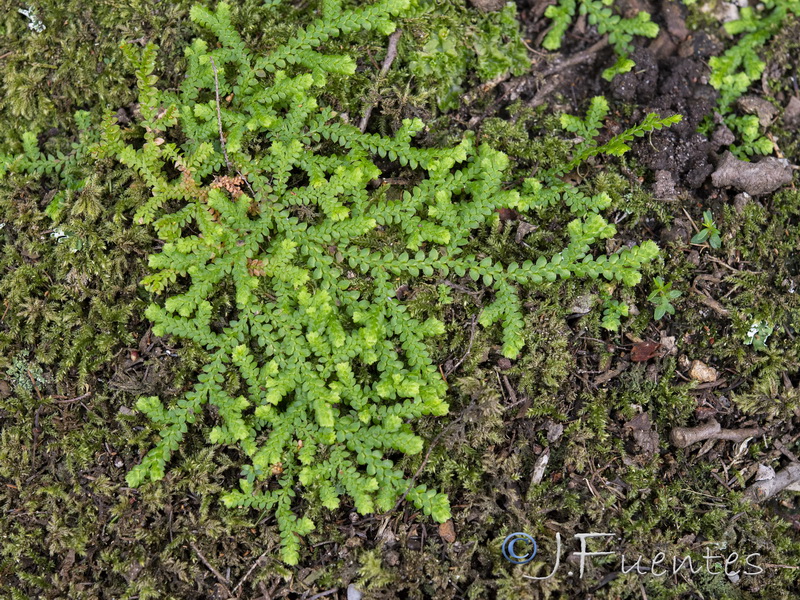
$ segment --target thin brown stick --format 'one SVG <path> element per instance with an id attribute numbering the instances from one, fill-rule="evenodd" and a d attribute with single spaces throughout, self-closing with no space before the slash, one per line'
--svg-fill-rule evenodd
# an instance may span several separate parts
<path id="1" fill-rule="evenodd" d="M 557 79 L 553 78 L 544 83 L 540 89 L 536 93 L 531 100 L 526 103 L 527 106 L 534 109 L 544 103 L 546 99 L 558 86 L 559 82 Z M 516 114 L 514 119 L 516 121 Z"/>
<path id="2" fill-rule="evenodd" d="M 397 46 L 399 38 L 402 34 L 402 30 L 398 29 L 389 36 L 387 51 L 387 53 L 382 65 L 379 75 L 378 80 L 382 79 L 391 67 L 397 55 Z M 375 103 L 370 103 L 367 107 L 365 113 L 360 122 L 359 128 L 362 133 L 366 131 L 369 120 Z"/>
<path id="3" fill-rule="evenodd" d="M 219 135 L 222 148 L 226 163 L 229 169 L 232 167 L 227 153 L 221 118 L 220 99 L 219 87 L 217 69 L 213 57 L 209 57 L 211 64 L 214 76 L 216 100 L 216 109 L 218 121 Z"/>
<path id="4" fill-rule="evenodd" d="M 591 60 L 597 52 L 604 48 L 609 44 L 607 36 L 605 36 L 597 42 L 585 50 L 573 55 L 565 60 L 559 61 L 547 68 L 541 75 L 545 77 L 558 73 L 566 69 Z"/>
<path id="5" fill-rule="evenodd" d="M 227 587 L 230 585 L 230 581 L 221 574 L 217 569 L 213 567 L 198 548 L 194 542 L 189 542 L 190 546 L 203 563 L 220 582 Z"/>
<path id="6" fill-rule="evenodd" d="M 473 404 L 471 404 L 454 420 L 444 428 L 442 430 L 434 439 L 430 445 L 428 450 L 422 462 L 410 481 L 408 487 L 400 499 L 399 498 L 395 506 L 384 514 L 384 516 L 398 509 L 400 505 L 404 502 L 408 494 L 413 488 L 416 480 L 423 471 L 432 452 L 444 434 L 463 418 L 466 413 L 472 408 Z"/>
<path id="7" fill-rule="evenodd" d="M 473 315 L 471 322 L 471 331 L 468 346 L 465 353 L 458 362 L 457 362 L 450 368 L 444 373 L 445 378 L 457 370 L 470 354 L 474 340 L 476 332 L 477 318 Z"/>
<path id="8" fill-rule="evenodd" d="M 70 403 L 83 400 L 88 398 L 94 393 L 90 391 L 82 395 L 72 398 L 67 398 L 59 396 L 52 396 L 54 403 Z"/>
<path id="9" fill-rule="evenodd" d="M 332 588 L 330 589 L 325 591 L 314 595 L 307 599 L 310 600 L 316 600 L 323 597 L 331 595 L 339 590 L 337 589 L 339 588 Z"/>
<path id="10" fill-rule="evenodd" d="M 41 401 L 42 397 L 35 380 L 29 369 L 26 369 L 26 372 L 31 382 L 32 386 L 36 393 L 39 400 Z"/>
<path id="11" fill-rule="evenodd" d="M 231 591 L 234 595 L 239 587 L 240 588 L 252 573 L 260 564 L 262 560 L 266 557 L 269 551 L 265 551 L 262 555 L 258 557 L 248 571 L 240 580 Z"/>

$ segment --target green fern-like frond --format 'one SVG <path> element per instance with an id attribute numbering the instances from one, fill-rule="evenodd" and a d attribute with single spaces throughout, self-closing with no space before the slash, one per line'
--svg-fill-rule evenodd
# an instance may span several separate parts
<path id="1" fill-rule="evenodd" d="M 635 64 L 628 56 L 632 49 L 632 41 L 634 36 L 653 38 L 657 36 L 659 29 L 657 24 L 651 21 L 650 14 L 643 11 L 638 12 L 634 18 L 624 18 L 612 11 L 613 0 L 559 0 L 556 4 L 548 6 L 544 15 L 552 20 L 551 28 L 543 40 L 542 46 L 549 50 L 557 50 L 561 47 L 563 38 L 577 14 L 586 15 L 589 24 L 595 26 L 600 35 L 607 34 L 609 43 L 615 51 L 617 59 L 614 65 L 603 72 L 603 77 L 610 81 L 614 76 L 631 70 Z"/>
<path id="2" fill-rule="evenodd" d="M 423 485 L 412 485 L 389 456 L 420 454 L 425 444 L 411 426 L 421 416 L 447 414 L 446 387 L 426 342 L 445 332 L 438 319 L 417 320 L 395 293 L 401 280 L 435 280 L 453 273 L 479 281 L 495 295 L 480 317 L 481 326 L 501 328 L 504 355 L 516 358 L 524 347 L 524 318 L 520 290 L 572 277 L 638 284 L 642 267 L 659 253 L 653 241 L 605 255 L 595 248 L 617 231 L 600 213 L 611 203 L 607 195 L 586 196 L 562 180 L 563 169 L 548 170 L 514 190 L 505 185 L 510 158 L 468 135 L 450 148 L 418 148 L 411 143 L 425 124 L 407 119 L 393 136 L 363 133 L 316 100 L 327 74 L 352 72 L 352 59 L 319 51 L 324 42 L 340 34 L 372 28 L 388 33 L 407 0 L 387 0 L 351 10 L 332 0 L 322 3 L 322 16 L 265 57 L 251 54 L 231 24 L 228 4 L 191 10 L 195 22 L 218 38 L 215 45 L 197 39 L 186 51 L 187 74 L 178 90 L 162 91 L 153 72 L 155 47 L 125 51 L 137 74 L 141 112 L 140 127 L 123 131 L 110 112 L 69 158 L 42 157 L 34 136 L 26 135 L 20 156 L 4 158 L 4 169 L 38 172 L 94 154 L 113 158 L 134 170 L 152 193 L 134 216 L 138 226 L 151 225 L 164 245 L 148 259 L 152 272 L 142 283 L 155 299 L 145 312 L 156 336 L 173 335 L 204 347 L 208 357 L 192 389 L 169 406 L 156 397 L 141 398 L 136 406 L 158 429 L 158 441 L 126 478 L 132 488 L 162 478 L 189 428 L 210 405 L 217 415 L 208 442 L 238 448 L 244 462 L 238 488 L 223 495 L 225 505 L 274 511 L 281 534 L 283 561 L 298 563 L 301 537 L 313 531 L 311 519 L 296 513 L 296 493 L 331 510 L 347 497 L 361 514 L 388 510 L 403 496 L 437 522 L 450 518 L 448 497 Z M 563 250 L 511 263 L 467 253 L 475 232 L 494 222 L 500 207 L 531 213 L 561 203 L 572 213 Z M 585 139 L 576 149 L 570 168 L 596 153 L 622 154 L 632 138 L 676 121 L 654 116 L 601 146 L 594 142 L 609 107 L 595 99 L 586 118 L 566 117 L 564 126 Z M 414 183 L 388 193 L 370 191 L 387 160 L 414 173 Z M 395 241 L 378 251 L 367 240 L 377 229 Z M 232 305 L 223 308 L 216 299 L 232 290 Z"/>
<path id="3" fill-rule="evenodd" d="M 755 154 L 772 154 L 774 145 L 762 132 L 755 116 L 737 116 L 732 108 L 734 103 L 748 90 L 752 83 L 760 79 L 766 65 L 759 55 L 759 51 L 779 30 L 791 13 L 800 17 L 800 0 L 767 0 L 759 8 L 743 7 L 740 12 L 740 19 L 726 23 L 724 27 L 730 35 L 741 35 L 740 39 L 720 56 L 713 57 L 708 61 L 712 71 L 708 82 L 720 92 L 717 110 L 723 117 L 725 123 L 737 136 L 739 142 L 730 149 L 742 160 Z"/>
<path id="4" fill-rule="evenodd" d="M 562 115 L 561 120 L 562 125 L 566 130 L 579 135 L 583 141 L 573 148 L 573 158 L 562 170 L 566 172 L 572 169 L 589 158 L 601 154 L 620 156 L 630 150 L 628 143 L 638 137 L 642 137 L 651 132 L 681 121 L 682 116 L 678 114 L 663 118 L 654 113 L 649 113 L 642 122 L 612 137 L 609 141 L 599 146 L 594 138 L 598 135 L 602 122 L 609 110 L 607 102 L 603 97 L 594 97 L 591 102 L 587 115 L 584 119 L 571 115 Z"/>

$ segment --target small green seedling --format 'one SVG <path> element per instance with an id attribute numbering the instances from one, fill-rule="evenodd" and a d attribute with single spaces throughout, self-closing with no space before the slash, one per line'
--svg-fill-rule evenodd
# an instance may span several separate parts
<path id="1" fill-rule="evenodd" d="M 720 231 L 717 227 L 713 219 L 712 211 L 704 211 L 702 227 L 700 231 L 692 237 L 691 242 L 695 244 L 701 244 L 707 241 L 712 248 L 717 249 L 721 247 Z"/>
<path id="2" fill-rule="evenodd" d="M 600 326 L 610 331 L 618 331 L 621 324 L 621 317 L 627 317 L 629 314 L 629 307 L 623 302 L 611 299 L 608 299 L 604 305 L 603 315 Z"/>
<path id="3" fill-rule="evenodd" d="M 658 321 L 667 313 L 674 315 L 675 311 L 671 301 L 681 296 L 682 292 L 676 290 L 672 290 L 672 283 L 665 283 L 661 277 L 655 277 L 653 283 L 653 289 L 648 298 L 651 303 L 655 304 L 654 317 Z"/>

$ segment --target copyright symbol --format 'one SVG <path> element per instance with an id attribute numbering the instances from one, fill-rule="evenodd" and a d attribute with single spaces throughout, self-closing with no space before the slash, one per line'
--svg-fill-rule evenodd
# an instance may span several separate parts
<path id="1" fill-rule="evenodd" d="M 527 564 L 534 558 L 537 552 L 537 546 L 536 542 L 532 536 L 528 534 L 520 532 L 509 534 L 505 539 L 502 546 L 502 552 L 505 558 L 512 563 L 517 564 Z M 517 543 L 521 546 L 525 546 L 524 551 L 517 547 Z"/>

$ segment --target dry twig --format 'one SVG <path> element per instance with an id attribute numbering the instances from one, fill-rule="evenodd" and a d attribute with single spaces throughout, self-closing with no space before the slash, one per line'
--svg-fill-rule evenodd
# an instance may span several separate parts
<path id="1" fill-rule="evenodd" d="M 214 76 L 216 100 L 216 109 L 218 121 L 219 135 L 222 148 L 226 163 L 229 169 L 232 167 L 227 153 L 221 118 L 220 99 L 218 78 L 217 69 L 213 57 L 210 57 L 210 60 Z"/>
<path id="2" fill-rule="evenodd" d="M 194 542 L 189 542 L 189 544 L 192 549 L 204 564 L 226 588 L 230 585 L 230 581 L 220 573 L 217 569 L 213 567 L 198 548 Z"/>
<path id="3" fill-rule="evenodd" d="M 748 428 L 733 430 L 723 429 L 715 419 L 710 419 L 700 426 L 687 428 L 685 427 L 677 427 L 673 428 L 670 434 L 670 439 L 675 446 L 679 448 L 685 448 L 695 443 L 711 439 L 714 440 L 724 440 L 738 442 L 742 442 L 747 439 L 752 437 L 756 437 L 764 433 L 764 430 L 760 428 Z"/>
<path id="4" fill-rule="evenodd" d="M 745 498 L 753 502 L 761 502 L 774 496 L 791 485 L 800 481 L 800 463 L 796 462 L 792 462 L 783 469 L 777 472 L 773 478 L 755 482 L 748 487 L 745 492 Z"/>
<path id="5" fill-rule="evenodd" d="M 390 68 L 397 55 L 397 47 L 398 41 L 402 33 L 402 30 L 398 29 L 389 36 L 387 51 L 387 53 L 381 68 L 378 80 L 384 77 Z M 365 113 L 360 122 L 359 128 L 362 133 L 366 131 L 367 127 L 374 105 L 372 102 L 367 107 Z"/>

